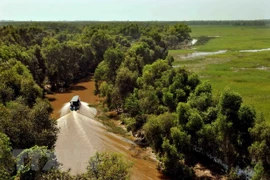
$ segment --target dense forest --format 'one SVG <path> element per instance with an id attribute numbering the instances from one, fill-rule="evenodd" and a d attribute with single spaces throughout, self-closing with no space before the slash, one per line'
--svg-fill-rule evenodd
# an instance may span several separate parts
<path id="1" fill-rule="evenodd" d="M 163 173 L 175 179 L 195 179 L 195 174 L 192 167 L 203 159 L 207 159 L 217 164 L 230 179 L 245 179 L 248 173 L 254 179 L 270 179 L 270 125 L 264 119 L 262 114 L 256 114 L 253 107 L 243 104 L 241 95 L 227 87 L 218 97 L 213 96 L 211 84 L 200 80 L 196 73 L 187 71 L 184 67 L 173 68 L 174 58 L 168 55 L 168 50 L 186 47 L 189 43 L 191 29 L 185 24 L 174 22 L 85 22 L 42 22 L 12 23 L 1 25 L 0 32 L 0 160 L 0 179 L 79 179 L 99 178 L 91 176 L 91 172 L 86 175 L 80 175 L 73 177 L 66 172 L 59 171 L 57 162 L 53 161 L 50 171 L 32 168 L 31 159 L 34 155 L 39 154 L 40 163 L 45 165 L 49 158 L 53 159 L 53 150 L 57 135 L 56 121 L 50 118 L 52 109 L 45 97 L 49 86 L 51 92 L 67 87 L 90 75 L 94 75 L 96 87 L 95 93 L 105 98 L 104 103 L 108 109 L 118 111 L 120 119 L 124 122 L 128 130 L 134 133 L 140 133 L 142 138 L 151 146 L 157 155 L 160 162 L 159 167 Z M 13 157 L 15 149 L 22 149 L 17 157 Z M 20 167 L 15 167 L 18 161 L 24 161 Z M 239 25 L 234 23 L 243 23 L 237 20 L 229 25 Z M 240 25 L 256 25 L 253 23 Z"/>

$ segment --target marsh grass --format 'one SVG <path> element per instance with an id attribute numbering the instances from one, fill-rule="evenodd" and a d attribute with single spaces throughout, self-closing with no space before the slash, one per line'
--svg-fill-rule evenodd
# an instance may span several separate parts
<path id="1" fill-rule="evenodd" d="M 212 85 L 214 95 L 217 96 L 227 87 L 229 87 L 233 90 L 241 94 L 243 98 L 244 104 L 250 105 L 254 107 L 258 113 L 263 112 L 265 119 L 270 122 L 270 110 L 269 112 L 270 104 L 270 51 L 256 52 L 251 53 L 243 52 L 239 52 L 239 50 L 254 49 L 270 48 L 270 28 L 243 27 L 225 26 L 191 26 L 193 32 L 192 37 L 205 36 L 221 36 L 211 40 L 203 46 L 197 46 L 196 51 L 207 51 L 228 50 L 227 53 L 192 59 L 185 60 L 177 59 L 177 55 L 186 54 L 187 50 L 183 51 L 179 50 L 171 51 L 170 52 L 175 58 L 174 66 L 184 66 L 188 69 L 195 72 L 200 76 L 202 81 L 210 81 Z M 192 53 L 194 50 L 190 50 Z"/>
<path id="2" fill-rule="evenodd" d="M 190 26 L 192 30 L 191 37 L 196 38 L 203 36 L 207 36 L 216 37 L 208 41 L 205 45 L 199 46 L 195 46 L 197 51 L 215 51 L 224 49 L 234 51 L 249 49 L 253 49 L 270 48 L 270 27 L 250 27 L 244 26 L 246 27 L 238 26 L 217 26 L 213 25 L 211 26 Z"/>

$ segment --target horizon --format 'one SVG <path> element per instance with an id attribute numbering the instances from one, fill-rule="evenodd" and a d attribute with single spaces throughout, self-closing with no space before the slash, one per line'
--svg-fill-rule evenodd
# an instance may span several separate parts
<path id="1" fill-rule="evenodd" d="M 244 20 L 240 19 L 226 20 L 201 20 L 197 19 L 199 20 L 131 20 L 133 21 L 129 20 L 0 20 L 0 22 L 193 22 L 200 21 L 204 22 L 219 21 L 217 22 L 224 21 L 270 21 L 270 19 L 250 19 Z"/>
<path id="2" fill-rule="evenodd" d="M 215 20 L 220 21 L 245 20 L 257 20 L 270 19 L 270 2 L 267 0 L 237 0 L 239 1 L 229 0 L 225 1 L 221 0 L 194 0 L 190 1 L 184 0 L 169 0 L 165 1 L 149 0 L 138 0 L 134 1 L 124 0 L 59 0 L 26 0 L 22 2 L 21 0 L 2 0 L 0 8 L 0 19 L 10 21 L 198 21 L 200 19 L 203 21 L 211 21 Z"/>

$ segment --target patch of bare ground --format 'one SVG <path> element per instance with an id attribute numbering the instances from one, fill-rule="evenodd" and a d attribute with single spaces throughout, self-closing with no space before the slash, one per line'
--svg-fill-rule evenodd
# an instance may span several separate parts
<path id="1" fill-rule="evenodd" d="M 226 180 L 227 178 L 223 175 L 221 175 L 214 173 L 209 169 L 202 165 L 202 164 L 199 163 L 195 165 L 193 169 L 198 180 Z"/>

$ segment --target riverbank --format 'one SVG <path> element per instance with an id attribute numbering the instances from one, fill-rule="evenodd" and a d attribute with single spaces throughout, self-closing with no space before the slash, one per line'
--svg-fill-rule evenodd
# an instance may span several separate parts
<path id="1" fill-rule="evenodd" d="M 74 95 L 80 95 L 81 100 L 92 106 L 98 106 L 97 109 L 98 113 L 103 112 L 100 107 L 102 99 L 94 95 L 95 84 L 92 78 L 89 78 L 75 85 L 65 92 L 51 94 L 46 96 L 49 100 L 54 110 L 51 116 L 58 120 L 60 129 L 59 140 L 56 145 L 57 152 L 61 153 L 64 149 L 64 154 L 62 158 L 63 162 L 67 163 L 66 168 L 69 167 L 69 163 L 78 172 L 83 172 L 84 169 L 82 164 L 77 166 L 82 166 L 82 168 L 74 166 L 70 160 L 65 160 L 65 157 L 74 156 L 77 154 L 84 154 L 72 159 L 78 163 L 85 162 L 95 151 L 115 151 L 125 155 L 128 159 L 134 163 L 131 180 L 152 179 L 154 180 L 167 179 L 162 173 L 157 170 L 157 163 L 150 157 L 153 155 L 151 149 L 147 148 L 141 148 L 134 143 L 132 137 L 122 137 L 110 130 L 110 127 L 117 128 L 122 128 L 117 126 L 111 119 L 107 119 L 107 123 L 101 121 L 95 118 L 93 119 L 85 113 L 81 114 L 80 110 L 78 112 L 72 112 L 60 117 L 60 113 L 65 104 L 69 102 Z M 84 110 L 88 108 L 84 106 Z M 106 129 L 101 128 L 102 126 Z"/>

